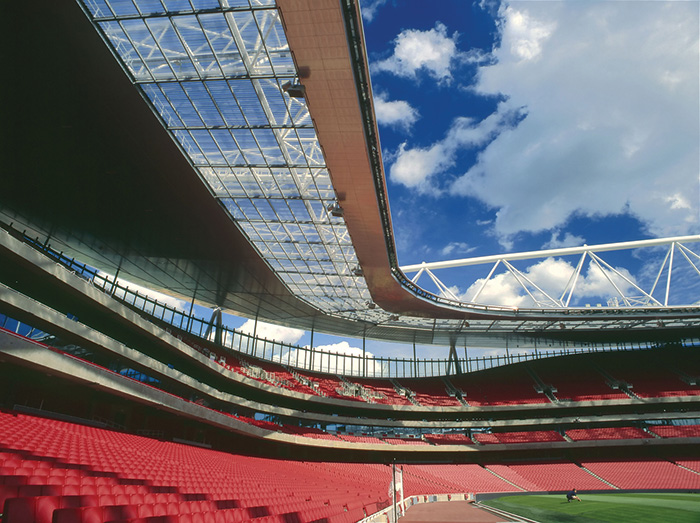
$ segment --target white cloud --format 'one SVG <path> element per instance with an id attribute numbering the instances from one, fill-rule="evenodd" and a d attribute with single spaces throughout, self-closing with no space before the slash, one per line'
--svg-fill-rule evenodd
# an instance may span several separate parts
<path id="1" fill-rule="evenodd" d="M 291 349 L 291 355 L 283 354 L 279 361 L 292 361 L 293 365 L 315 371 L 334 374 L 339 373 L 358 375 L 363 373 L 362 349 L 350 346 L 348 341 L 344 340 L 334 344 L 315 346 L 316 353 L 312 362 L 307 346 L 297 354 L 297 349 Z M 373 354 L 367 350 L 365 354 L 366 360 L 366 373 L 370 376 L 375 374 L 378 376 L 383 375 L 381 362 L 376 361 Z"/>
<path id="2" fill-rule="evenodd" d="M 439 194 L 439 190 L 431 184 L 431 178 L 434 174 L 443 170 L 453 163 L 452 155 L 448 154 L 443 144 L 438 143 L 429 148 L 424 149 L 420 148 L 407 149 L 404 142 L 399 148 L 395 160 L 390 169 L 390 177 L 392 181 L 417 190 L 422 193 L 428 193 Z"/>
<path id="3" fill-rule="evenodd" d="M 436 195 L 441 193 L 438 183 L 435 179 L 437 174 L 445 171 L 454 165 L 456 153 L 462 148 L 483 146 L 506 129 L 511 129 L 521 117 L 521 109 L 515 109 L 494 113 L 480 122 L 476 122 L 472 119 L 461 117 L 455 119 L 445 138 L 425 148 L 417 147 L 409 149 L 405 143 L 400 146 L 394 161 L 389 170 L 391 180 L 423 193 Z"/>
<path id="4" fill-rule="evenodd" d="M 504 243 L 521 231 L 534 232 L 559 228 L 574 214 L 591 217 L 628 213 L 642 220 L 651 235 L 665 236 L 695 233 L 699 227 L 700 198 L 698 190 L 699 150 L 698 34 L 699 18 L 696 2 L 520 2 L 501 9 L 502 44 L 494 52 L 494 64 L 480 68 L 476 90 L 482 94 L 507 96 L 495 114 L 504 114 L 525 106 L 528 115 L 514 128 L 505 128 L 482 150 L 477 163 L 452 185 L 452 194 L 473 196 L 496 210 L 495 232 Z M 449 137 L 422 150 L 445 148 Z M 442 159 L 428 176 L 450 164 Z"/>
<path id="5" fill-rule="evenodd" d="M 117 277 L 116 282 L 120 287 L 125 288 L 132 292 L 137 292 L 141 297 L 146 296 L 157 301 L 157 302 L 182 311 L 189 310 L 189 303 L 184 300 L 152 290 L 148 288 Z M 110 282 L 105 284 L 104 287 L 107 291 L 112 291 L 111 282 L 114 282 L 114 276 L 102 271 L 98 271 L 99 278 L 94 281 L 95 285 L 99 285 L 103 278 Z M 120 299 L 125 299 L 125 292 L 116 287 L 114 291 L 114 296 Z"/>
<path id="6" fill-rule="evenodd" d="M 305 331 L 301 330 L 267 323 L 260 321 L 257 322 L 257 328 L 254 320 L 249 319 L 242 325 L 235 330 L 245 334 L 251 335 L 255 332 L 256 337 L 289 344 L 295 344 L 303 336 Z"/>
<path id="7" fill-rule="evenodd" d="M 492 277 L 474 301 L 484 283 L 485 277 L 475 281 L 460 298 L 464 301 L 482 304 L 517 307 L 534 307 L 535 302 L 522 287 L 516 278 L 509 272 L 503 272 Z M 562 259 L 547 258 L 528 267 L 521 271 L 527 279 L 535 284 L 537 288 L 528 284 L 528 288 L 535 298 L 548 306 L 554 305 L 545 294 L 555 301 L 561 299 L 575 269 L 574 265 Z M 578 278 L 571 304 L 580 306 L 582 300 L 591 299 L 605 300 L 619 295 L 615 286 L 626 294 L 634 288 L 625 278 L 635 283 L 634 277 L 625 268 L 615 268 L 624 278 L 608 270 L 603 270 L 593 263 L 589 263 L 586 270 Z"/>
<path id="8" fill-rule="evenodd" d="M 471 252 L 475 250 L 476 248 L 464 242 L 451 242 L 439 251 L 442 256 L 445 256 L 461 254 L 466 254 Z"/>
<path id="9" fill-rule="evenodd" d="M 375 63 L 372 67 L 374 72 L 387 72 L 401 77 L 416 78 L 418 71 L 424 71 L 439 82 L 449 82 L 452 77 L 450 69 L 452 60 L 457 58 L 456 33 L 448 37 L 446 26 L 438 22 L 434 28 L 427 31 L 423 31 L 412 29 L 402 31 L 396 38 L 394 42 L 394 53 L 389 58 Z"/>
<path id="10" fill-rule="evenodd" d="M 509 42 L 511 54 L 521 60 L 532 60 L 537 58 L 541 53 L 543 44 L 555 28 L 555 24 L 551 23 L 544 23 L 532 18 L 526 11 L 519 11 L 507 5 L 502 11 L 503 42 Z"/>
<path id="11" fill-rule="evenodd" d="M 386 125 L 407 132 L 419 117 L 419 112 L 407 102 L 402 100 L 387 100 L 387 95 L 383 93 L 374 95 L 374 104 L 375 114 L 377 121 L 380 125 Z"/>
<path id="12" fill-rule="evenodd" d="M 374 18 L 378 9 L 386 4 L 388 0 L 361 0 L 361 13 L 364 20 L 370 23 Z"/>
<path id="13" fill-rule="evenodd" d="M 586 240 L 582 237 L 574 235 L 569 232 L 565 232 L 563 237 L 560 237 L 561 231 L 555 230 L 552 234 L 550 240 L 541 247 L 544 249 L 550 249 L 583 246 Z"/>

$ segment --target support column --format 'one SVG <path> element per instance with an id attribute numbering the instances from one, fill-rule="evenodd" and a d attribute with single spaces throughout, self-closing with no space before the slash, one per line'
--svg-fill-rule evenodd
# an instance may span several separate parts
<path id="1" fill-rule="evenodd" d="M 456 344 L 453 339 L 450 343 L 450 349 L 448 359 L 448 367 L 447 372 L 449 375 L 453 362 L 455 367 L 455 374 L 459 375 L 463 374 L 456 350 Z"/>

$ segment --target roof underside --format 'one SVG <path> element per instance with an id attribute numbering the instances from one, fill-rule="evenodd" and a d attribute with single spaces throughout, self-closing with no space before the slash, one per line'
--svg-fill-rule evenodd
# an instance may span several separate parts
<path id="1" fill-rule="evenodd" d="M 0 87 L 4 102 L 2 153 L 4 171 L 0 210 L 6 224 L 92 265 L 162 291 L 250 317 L 337 334 L 419 343 L 489 345 L 541 336 L 585 340 L 691 336 L 697 332 L 697 310 L 625 313 L 595 311 L 580 315 L 519 311 L 490 311 L 442 306 L 408 286 L 397 269 L 358 9 L 353 1 L 322 0 L 311 3 L 294 0 L 247 2 L 204 0 L 91 0 L 84 9 L 73 0 L 59 0 L 37 9 L 23 3 L 0 6 L 0 32 L 6 68 L 14 78 Z M 292 97 L 284 89 L 287 82 L 304 84 L 305 97 Z M 337 200 L 344 213 L 341 218 L 327 209 Z M 659 314 L 665 318 L 665 329 L 655 329 Z"/>

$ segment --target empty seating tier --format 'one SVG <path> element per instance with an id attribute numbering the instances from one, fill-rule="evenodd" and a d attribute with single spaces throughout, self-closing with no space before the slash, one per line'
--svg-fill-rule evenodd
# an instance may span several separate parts
<path id="1" fill-rule="evenodd" d="M 450 377 L 450 381 L 459 389 L 465 393 L 463 397 L 470 406 L 488 406 L 549 403 L 549 399 L 543 394 L 535 391 L 535 383 L 528 373 L 524 365 L 514 365 L 510 368 L 506 367 L 477 373 L 464 375 L 457 377 Z M 493 378 L 498 375 L 498 379 Z"/>
<path id="2" fill-rule="evenodd" d="M 640 439 L 653 438 L 653 436 L 639 428 L 631 427 L 606 427 L 604 428 L 576 429 L 567 430 L 566 433 L 568 437 L 575 441 L 596 440 L 633 439 Z"/>
<path id="3" fill-rule="evenodd" d="M 663 438 L 692 437 L 700 437 L 700 425 L 695 425 L 665 426 L 660 425 L 656 426 L 651 426 L 649 430 L 655 434 Z"/>
<path id="4" fill-rule="evenodd" d="M 0 412 L 0 502 L 4 507 L 3 523 L 79 523 L 173 517 L 178 521 L 280 523 L 306 523 L 321 520 L 331 523 L 351 523 L 387 504 L 392 468 L 379 464 L 311 462 L 270 459 L 236 455 L 118 432 L 20 414 Z M 406 496 L 470 492 L 512 492 L 532 490 L 566 490 L 575 485 L 578 489 L 637 488 L 666 488 L 699 489 L 698 461 L 649 461 L 587 462 L 580 467 L 572 463 L 499 465 L 456 464 L 452 465 L 404 465 L 404 490 Z M 344 436 L 348 440 L 388 444 L 370 436 Z"/>
<path id="5" fill-rule="evenodd" d="M 478 442 L 482 444 L 507 444 L 528 443 L 566 441 L 559 433 L 552 431 L 521 431 L 519 432 L 489 433 L 477 433 L 473 434 L 473 438 Z"/>

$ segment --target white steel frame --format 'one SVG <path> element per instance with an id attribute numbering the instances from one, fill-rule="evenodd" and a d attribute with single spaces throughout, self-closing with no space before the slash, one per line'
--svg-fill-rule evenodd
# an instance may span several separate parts
<path id="1" fill-rule="evenodd" d="M 538 308 L 571 309 L 572 300 L 586 260 L 599 269 L 609 283 L 613 299 L 610 304 L 614 309 L 620 307 L 618 299 L 622 302 L 621 307 L 668 307 L 672 284 L 674 253 L 679 252 L 687 262 L 696 276 L 700 277 L 700 256 L 683 244 L 700 242 L 700 235 L 647 240 L 612 243 L 589 246 L 563 248 L 460 259 L 402 266 L 401 270 L 406 274 L 415 273 L 411 280 L 415 285 L 423 274 L 428 275 L 438 289 L 441 296 L 447 299 L 459 300 L 449 287 L 435 275 L 434 270 L 493 264 L 488 274 L 482 281 L 470 303 L 486 305 L 479 301 L 482 293 L 497 274 L 496 270 L 502 265 L 513 278 L 519 285 L 522 291 L 528 295 Z M 667 251 L 649 291 L 643 290 L 635 281 L 622 271 L 603 260 L 599 253 L 613 251 L 656 248 L 666 247 Z M 512 261 L 541 259 L 570 256 L 580 255 L 567 283 L 557 296 L 553 296 L 511 263 Z M 654 296 L 665 272 L 666 283 L 662 300 Z M 619 285 L 616 279 L 621 280 L 638 294 L 630 295 Z M 692 305 L 675 303 L 674 306 Z"/>

